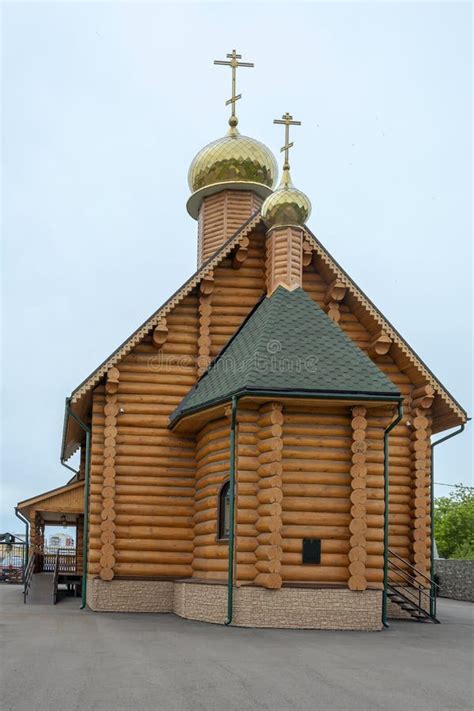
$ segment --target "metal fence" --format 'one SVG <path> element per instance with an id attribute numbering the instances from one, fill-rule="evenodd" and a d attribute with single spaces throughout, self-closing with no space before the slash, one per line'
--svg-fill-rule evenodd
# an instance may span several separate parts
<path id="1" fill-rule="evenodd" d="M 5 582 L 13 582 L 17 583 L 22 582 L 26 551 L 25 548 L 25 542 L 15 535 L 15 541 L 11 543 L 0 542 L 0 581 Z"/>

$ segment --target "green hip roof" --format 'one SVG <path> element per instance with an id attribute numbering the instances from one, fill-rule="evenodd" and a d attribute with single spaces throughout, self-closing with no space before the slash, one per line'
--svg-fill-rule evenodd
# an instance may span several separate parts
<path id="1" fill-rule="evenodd" d="M 262 299 L 202 377 L 182 401 L 171 417 L 171 424 L 190 413 L 229 399 L 232 395 L 249 391 L 274 391 L 282 394 L 294 392 L 318 395 L 327 394 L 351 397 L 364 395 L 395 399 L 400 396 L 398 389 L 372 361 L 311 298 L 301 287 L 291 291 L 279 286 L 272 295 Z"/>

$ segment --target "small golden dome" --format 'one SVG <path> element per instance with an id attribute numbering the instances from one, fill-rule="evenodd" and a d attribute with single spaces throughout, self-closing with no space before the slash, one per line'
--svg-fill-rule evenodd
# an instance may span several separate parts
<path id="1" fill-rule="evenodd" d="M 309 198 L 302 192 L 293 186 L 290 177 L 289 170 L 285 168 L 280 185 L 275 191 L 267 197 L 262 206 L 261 213 L 264 220 L 269 228 L 277 226 L 302 226 L 307 220 L 311 212 L 311 204 Z"/>
<path id="2" fill-rule="evenodd" d="M 263 197 L 267 196 L 275 184 L 278 170 L 276 161 L 272 153 L 265 145 L 254 139 L 240 134 L 233 124 L 227 135 L 205 146 L 194 158 L 189 169 L 188 178 L 189 186 L 193 194 L 188 202 L 188 210 L 193 217 L 197 217 L 197 210 L 200 203 L 205 194 L 211 194 L 225 188 L 245 190 L 253 190 Z"/>

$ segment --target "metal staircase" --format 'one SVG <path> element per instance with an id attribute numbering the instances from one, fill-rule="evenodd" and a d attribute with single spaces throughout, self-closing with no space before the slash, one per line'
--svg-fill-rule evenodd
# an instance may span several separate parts
<path id="1" fill-rule="evenodd" d="M 419 570 L 409 561 L 403 558 L 389 548 L 388 553 L 388 574 L 387 595 L 389 600 L 409 615 L 413 619 L 419 622 L 430 622 L 440 624 L 436 616 L 436 600 L 438 585 L 434 580 Z"/>

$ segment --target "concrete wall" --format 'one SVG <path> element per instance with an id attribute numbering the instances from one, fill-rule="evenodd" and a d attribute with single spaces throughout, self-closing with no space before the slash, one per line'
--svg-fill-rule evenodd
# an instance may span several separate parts
<path id="1" fill-rule="evenodd" d="M 435 572 L 438 577 L 438 584 L 440 585 L 439 596 L 460 600 L 474 602 L 474 560 L 435 560 Z"/>

